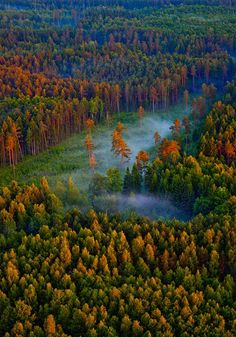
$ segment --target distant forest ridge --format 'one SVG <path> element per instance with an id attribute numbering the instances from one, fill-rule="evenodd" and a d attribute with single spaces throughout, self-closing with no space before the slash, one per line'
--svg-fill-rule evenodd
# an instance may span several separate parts
<path id="1" fill-rule="evenodd" d="M 68 9 L 89 7 L 98 6 L 121 6 L 129 9 L 136 8 L 153 7 L 169 5 L 204 5 L 225 6 L 236 7 L 236 0 L 197 0 L 199 1 L 191 0 L 132 0 L 128 1 L 120 0 L 64 0 L 1 0 L 0 8 L 10 7 L 21 9 L 34 9 L 45 8 L 50 9 L 57 8 Z"/>

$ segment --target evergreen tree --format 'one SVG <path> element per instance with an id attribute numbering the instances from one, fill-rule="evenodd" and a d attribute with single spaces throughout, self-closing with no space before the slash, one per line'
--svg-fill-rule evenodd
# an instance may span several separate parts
<path id="1" fill-rule="evenodd" d="M 141 173 L 140 175 L 136 162 L 133 166 L 131 175 L 132 177 L 132 191 L 137 193 L 141 192 L 142 182 L 142 178 Z"/>
<path id="2" fill-rule="evenodd" d="M 123 192 L 125 193 L 129 193 L 132 189 L 132 178 L 129 167 L 127 167 L 124 179 L 123 188 Z"/>

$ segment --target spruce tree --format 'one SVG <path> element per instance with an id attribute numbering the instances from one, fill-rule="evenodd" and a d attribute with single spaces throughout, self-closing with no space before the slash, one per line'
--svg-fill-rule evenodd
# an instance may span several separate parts
<path id="1" fill-rule="evenodd" d="M 131 191 L 132 185 L 132 178 L 129 167 L 127 167 L 125 177 L 124 176 L 123 191 L 125 193 L 129 193 Z"/>
<path id="2" fill-rule="evenodd" d="M 132 191 L 138 193 L 141 191 L 142 181 L 142 177 L 138 170 L 138 168 L 136 162 L 133 166 L 132 171 Z"/>
<path id="3" fill-rule="evenodd" d="M 149 164 L 147 167 L 144 178 L 144 186 L 146 191 L 150 191 L 151 184 L 153 173 L 153 169 L 151 165 Z"/>

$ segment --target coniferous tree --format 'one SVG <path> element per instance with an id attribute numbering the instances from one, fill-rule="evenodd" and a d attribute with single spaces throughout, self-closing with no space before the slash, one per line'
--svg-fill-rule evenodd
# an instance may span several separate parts
<path id="1" fill-rule="evenodd" d="M 127 167 L 126 172 L 124 177 L 123 190 L 124 193 L 129 193 L 132 189 L 132 178 L 129 167 Z"/>
<path id="2" fill-rule="evenodd" d="M 137 193 L 141 192 L 142 182 L 142 178 L 141 173 L 140 175 L 136 162 L 133 166 L 131 175 L 132 179 L 132 191 L 136 193 Z"/>

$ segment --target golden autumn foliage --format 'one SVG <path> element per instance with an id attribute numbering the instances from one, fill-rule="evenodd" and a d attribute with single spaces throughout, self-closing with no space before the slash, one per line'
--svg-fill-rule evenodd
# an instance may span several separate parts
<path id="1" fill-rule="evenodd" d="M 130 149 L 124 140 L 122 136 L 125 129 L 125 128 L 122 123 L 118 123 L 117 126 L 112 135 L 112 150 L 116 156 L 121 156 L 122 167 L 126 158 L 127 159 L 129 160 L 131 154 L 131 150 Z"/>
<path id="2" fill-rule="evenodd" d="M 176 162 L 180 155 L 180 146 L 178 142 L 174 140 L 170 140 L 164 139 L 163 140 L 159 148 L 159 152 L 162 159 L 165 161 L 168 159 L 170 159 L 174 162 Z"/>
<path id="3" fill-rule="evenodd" d="M 48 335 L 54 335 L 56 332 L 56 325 L 55 320 L 53 316 L 53 315 L 49 314 L 44 323 L 44 327 L 45 331 L 47 334 Z"/>
<path id="4" fill-rule="evenodd" d="M 109 0 L 77 1 L 55 0 L 5 0 L 0 2 L 0 163 L 3 179 L 21 179 L 23 186 L 14 181 L 0 189 L 0 337 L 81 337 L 159 337 L 190 336 L 235 337 L 236 180 L 235 87 L 235 1 L 202 0 L 200 7 L 196 1 L 153 0 Z M 85 131 L 84 149 L 89 154 L 87 169 L 94 173 L 97 163 L 93 132 L 99 123 L 113 123 L 120 119 L 112 135 L 112 153 L 121 159 L 122 169 L 131 156 L 131 150 L 126 141 L 126 127 L 122 122 L 135 115 L 134 123 L 150 122 L 154 133 L 155 121 L 167 120 L 171 105 L 174 109 L 175 119 L 166 138 L 162 139 L 159 133 L 147 134 L 147 139 L 153 138 L 156 147 L 147 152 L 139 148 L 133 167 L 128 167 L 123 181 L 123 173 L 117 168 L 108 169 L 106 176 L 91 174 L 98 186 L 96 193 L 84 196 L 73 181 L 77 169 L 72 161 L 68 180 L 62 163 L 45 173 L 51 182 L 58 173 L 57 166 L 62 171 L 63 181 L 59 181 L 53 193 L 46 178 L 38 180 L 27 165 L 27 155 L 37 156 L 45 150 L 48 156 L 59 154 L 63 145 L 47 151 L 77 133 Z M 150 205 L 142 200 L 153 200 L 153 207 L 145 218 L 133 212 L 117 213 L 113 210 L 117 194 L 122 201 L 120 210 L 129 198 L 141 201 L 137 210 L 142 214 Z M 168 212 L 174 206 L 178 219 L 165 220 L 153 212 L 156 205 Z M 109 196 L 105 212 L 96 211 L 96 197 Z M 215 102 L 216 86 L 220 88 L 219 95 L 224 102 Z M 166 130 L 160 122 L 160 133 L 165 134 Z M 63 204 L 56 195 L 62 195 Z M 140 138 L 144 132 L 139 128 Z M 178 215 L 183 209 L 184 217 Z M 26 185 L 29 180 L 35 183 Z"/>

